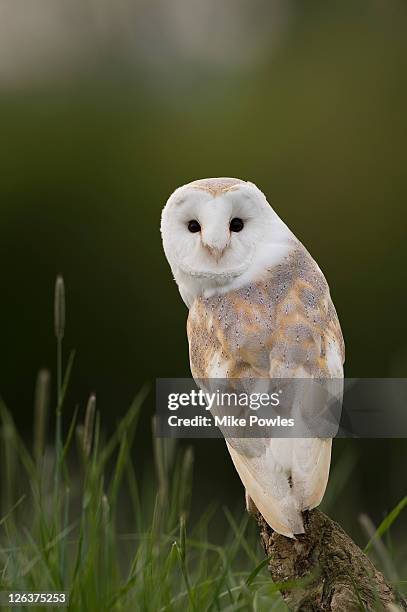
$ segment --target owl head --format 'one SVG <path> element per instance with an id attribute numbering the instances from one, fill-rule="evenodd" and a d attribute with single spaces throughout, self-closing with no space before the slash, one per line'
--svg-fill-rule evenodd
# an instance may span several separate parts
<path id="1" fill-rule="evenodd" d="M 193 181 L 177 189 L 169 198 L 162 212 L 161 228 L 164 250 L 184 301 L 189 305 L 197 293 L 225 290 L 243 284 L 276 257 L 281 254 L 281 249 L 293 236 L 268 203 L 263 193 L 252 183 L 232 178 L 211 178 Z"/>

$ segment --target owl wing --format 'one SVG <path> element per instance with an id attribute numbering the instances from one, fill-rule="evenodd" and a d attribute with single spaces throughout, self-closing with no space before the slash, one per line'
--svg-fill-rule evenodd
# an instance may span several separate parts
<path id="1" fill-rule="evenodd" d="M 327 485 L 330 466 L 332 440 L 324 438 L 272 438 L 259 440 L 242 439 L 226 440 L 231 457 L 248 494 L 268 523 L 274 530 L 288 537 L 304 532 L 302 511 L 318 506 L 322 500 Z M 258 365 L 264 362 L 264 356 L 258 354 L 260 349 L 254 350 L 252 342 L 249 350 L 243 350 L 246 374 L 251 371 L 253 376 L 267 376 L 286 379 L 318 377 L 342 379 L 343 375 L 344 350 L 342 336 L 335 310 L 331 301 L 328 288 L 315 309 L 316 316 L 310 321 L 309 313 L 298 298 L 304 283 L 299 279 L 292 287 L 291 296 L 288 300 L 291 306 L 289 316 L 276 314 L 277 332 L 270 332 L 270 337 L 264 338 L 264 345 L 270 347 L 268 373 Z M 318 412 L 318 407 L 309 405 L 302 409 Z M 301 394 L 301 381 L 297 391 Z M 286 312 L 283 306 L 279 311 Z"/>
<path id="2" fill-rule="evenodd" d="M 189 313 L 188 328 L 192 374 L 197 378 L 280 378 L 284 379 L 327 378 L 343 379 L 344 344 L 336 312 L 331 300 L 328 286 L 318 266 L 305 251 L 300 250 L 288 271 L 284 265 L 253 285 L 220 298 L 198 301 Z M 331 439 L 313 438 L 290 439 L 272 438 L 257 439 L 243 438 L 227 438 L 227 444 L 231 457 L 248 494 L 268 523 L 276 531 L 290 538 L 303 531 L 302 511 L 313 508 L 321 502 L 328 480 L 331 452 Z"/>

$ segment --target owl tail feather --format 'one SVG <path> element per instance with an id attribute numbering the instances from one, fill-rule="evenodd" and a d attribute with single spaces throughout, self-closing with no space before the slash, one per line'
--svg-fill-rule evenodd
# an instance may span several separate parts
<path id="1" fill-rule="evenodd" d="M 278 533 L 287 537 L 292 538 L 305 532 L 303 522 L 302 511 L 291 487 L 288 479 L 281 473 L 281 478 L 285 478 L 285 483 L 284 492 L 277 497 L 273 492 L 265 490 L 258 481 L 247 463 L 243 460 L 241 455 L 235 451 L 231 445 L 227 444 L 233 462 L 248 495 L 271 528 Z"/>

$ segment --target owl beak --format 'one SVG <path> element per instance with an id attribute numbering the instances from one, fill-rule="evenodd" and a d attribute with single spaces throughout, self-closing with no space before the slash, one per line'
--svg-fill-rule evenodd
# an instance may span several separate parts
<path id="1" fill-rule="evenodd" d="M 204 247 L 215 260 L 218 263 L 222 257 L 226 248 L 226 247 L 221 248 L 204 244 Z"/>
<path id="2" fill-rule="evenodd" d="M 205 240 L 205 236 L 202 236 L 202 246 L 213 259 L 217 262 L 221 259 L 228 245 L 224 239 L 216 239 L 212 238 L 211 240 Z"/>
<path id="3" fill-rule="evenodd" d="M 218 263 L 222 257 L 229 244 L 230 238 L 230 234 L 224 231 L 220 228 L 212 228 L 206 229 L 204 226 L 201 235 L 202 246 L 213 259 Z"/>

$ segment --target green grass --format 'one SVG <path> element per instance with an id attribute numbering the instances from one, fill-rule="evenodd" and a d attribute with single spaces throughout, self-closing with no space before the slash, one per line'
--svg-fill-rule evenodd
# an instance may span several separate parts
<path id="1" fill-rule="evenodd" d="M 222 545 L 211 544 L 208 537 L 209 526 L 214 517 L 214 508 L 204 511 L 192 527 L 188 523 L 193 463 L 192 448 L 179 449 L 172 440 L 154 439 L 156 477 L 147 487 L 140 488 L 135 472 L 131 450 L 142 405 L 146 392 L 144 388 L 136 397 L 111 438 L 103 441 L 99 415 L 96 411 L 92 433 L 74 419 L 62 444 L 59 459 L 56 446 L 36 458 L 28 450 L 18 433 L 8 410 L 1 404 L 3 468 L 2 481 L 3 516 L 0 520 L 0 590 L 31 591 L 68 591 L 70 595 L 70 610 L 221 610 L 270 609 L 271 602 L 278 609 L 284 609 L 276 587 L 267 575 L 266 565 L 254 537 L 248 534 L 248 516 L 238 522 L 228 510 L 223 510 L 231 528 Z"/>
<path id="2" fill-rule="evenodd" d="M 277 585 L 272 582 L 267 571 L 267 562 L 260 548 L 255 526 L 246 514 L 237 518 L 225 507 L 222 518 L 229 527 L 223 541 L 214 543 L 211 538 L 211 525 L 219 521 L 219 514 L 213 507 L 205 508 L 193 522 L 190 517 L 194 453 L 191 447 L 181 448 L 172 440 L 153 437 L 154 470 L 146 467 L 143 479 L 134 467 L 144 459 L 137 456 L 137 425 L 148 388 L 142 388 L 110 438 L 105 438 L 95 396 L 90 397 L 82 417 L 77 408 L 70 423 L 64 423 L 64 404 L 74 364 L 74 354 L 70 354 L 63 372 L 62 344 L 65 319 L 64 292 L 59 279 L 56 292 L 57 382 L 55 444 L 46 445 L 46 426 L 49 416 L 49 373 L 39 373 L 34 405 L 33 452 L 21 437 L 6 406 L 0 401 L 0 479 L 1 501 L 0 524 L 0 590 L 47 592 L 64 591 L 69 593 L 69 610 L 97 612 L 105 610 L 154 611 L 192 611 L 285 610 Z M 338 462 L 339 469 L 332 476 L 339 492 L 354 463 L 346 458 Z M 405 505 L 405 499 L 381 525 L 372 539 L 372 543 L 383 537 Z"/>
<path id="3" fill-rule="evenodd" d="M 147 470 L 142 480 L 136 476 L 135 462 L 144 460 L 134 452 L 137 426 L 147 388 L 140 391 L 110 438 L 105 439 L 95 396 L 90 397 L 83 418 L 79 419 L 77 408 L 70 423 L 63 423 L 64 405 L 74 363 L 74 353 L 70 354 L 64 372 L 62 348 L 65 324 L 64 282 L 58 278 L 55 296 L 55 333 L 57 340 L 55 444 L 46 446 L 46 430 L 49 417 L 49 395 L 50 375 L 43 371 L 38 377 L 34 406 L 33 453 L 19 434 L 8 409 L 0 399 L 1 504 L 0 521 L 0 590 L 39 592 L 64 591 L 69 592 L 69 610 L 87 611 L 120 610 L 168 611 L 187 610 L 256 610 L 285 609 L 277 588 L 270 580 L 255 530 L 248 527 L 248 515 L 236 519 L 228 509 L 224 509 L 224 519 L 230 526 L 223 543 L 212 543 L 208 534 L 212 523 L 220 519 L 214 508 L 204 509 L 192 526 L 189 521 L 193 468 L 193 448 L 178 448 L 175 440 L 153 438 L 154 470 Z"/>

